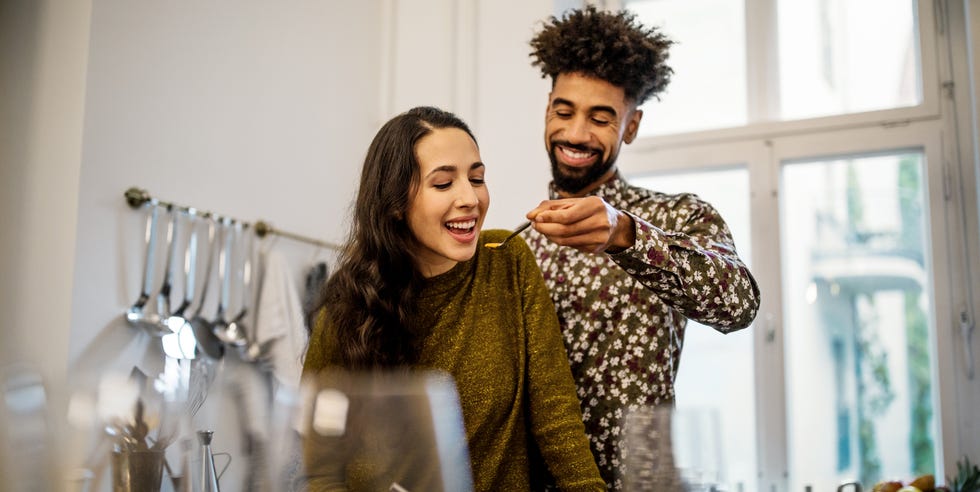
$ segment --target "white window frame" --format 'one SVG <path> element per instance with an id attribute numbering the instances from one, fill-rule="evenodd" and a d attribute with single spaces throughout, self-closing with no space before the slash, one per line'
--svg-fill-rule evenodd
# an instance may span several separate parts
<path id="1" fill-rule="evenodd" d="M 778 114 L 778 76 L 775 35 L 776 0 L 745 0 L 749 122 L 746 126 L 640 138 L 621 154 L 619 166 L 625 176 L 746 166 L 749 171 L 752 256 L 753 272 L 763 293 L 762 306 L 754 326 L 757 441 L 760 491 L 788 490 L 786 391 L 784 377 L 783 313 L 779 221 L 780 173 L 784 162 L 807 158 L 875 153 L 916 147 L 923 151 L 928 230 L 927 259 L 930 269 L 930 325 L 935 336 L 932 356 L 937 407 L 933 418 L 937 426 L 936 446 L 943 459 L 937 462 L 937 478 L 952 472 L 961 456 L 978 453 L 976 411 L 980 390 L 965 375 L 965 354 L 958 320 L 965 307 L 975 303 L 979 288 L 963 288 L 978 285 L 978 246 L 976 164 L 967 158 L 974 156 L 969 119 L 953 111 L 950 83 L 970 88 L 969 71 L 954 65 L 970 56 L 956 52 L 968 36 L 946 21 L 950 15 L 964 15 L 965 6 L 954 0 L 919 0 L 917 4 L 921 73 L 922 102 L 918 106 L 780 122 L 768 116 Z M 614 10 L 623 4 L 618 0 L 590 2 Z M 961 103 L 958 107 L 969 111 L 972 106 Z"/>

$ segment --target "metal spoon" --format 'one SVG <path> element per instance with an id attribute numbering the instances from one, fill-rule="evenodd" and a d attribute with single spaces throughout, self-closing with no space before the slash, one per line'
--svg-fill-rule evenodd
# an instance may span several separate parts
<path id="1" fill-rule="evenodd" d="M 222 279 L 221 295 L 215 320 L 212 325 L 211 330 L 222 342 L 235 347 L 243 347 L 248 344 L 244 333 L 235 321 L 231 321 L 226 318 L 226 311 L 230 294 L 230 283 L 233 273 L 231 269 L 232 246 L 233 246 L 232 238 L 240 238 L 242 229 L 242 222 L 234 221 L 234 234 L 228 234 L 225 239 L 225 249 L 221 251 L 221 261 L 219 265 L 219 275 Z"/>
<path id="2" fill-rule="evenodd" d="M 171 357 L 185 359 L 195 359 L 197 351 L 197 341 L 192 328 L 184 313 L 194 300 L 197 247 L 197 228 L 194 220 L 197 213 L 195 209 L 187 209 L 187 213 L 190 223 L 190 235 L 184 256 L 183 269 L 185 283 L 183 301 L 178 307 L 164 322 L 172 333 L 163 336 L 163 344 L 165 353 Z"/>
<path id="3" fill-rule="evenodd" d="M 503 247 L 508 241 L 516 236 L 526 229 L 532 224 L 528 221 L 519 226 L 516 230 L 509 235 L 502 241 L 498 243 L 494 242 L 489 243 L 485 243 L 484 246 L 491 249 L 497 249 Z"/>
<path id="4" fill-rule="evenodd" d="M 182 302 L 166 321 L 171 330 L 175 331 L 188 321 L 184 316 L 185 311 L 189 308 L 195 297 L 195 281 L 197 249 L 197 228 L 195 221 L 197 210 L 188 208 L 187 212 L 190 223 L 190 234 L 187 248 L 185 252 L 183 273 L 185 282 L 184 291 L 184 297 Z"/>
<path id="5" fill-rule="evenodd" d="M 208 217 L 208 234 L 205 272 L 200 301 L 193 315 L 189 317 L 191 326 L 199 348 L 209 357 L 213 359 L 221 359 L 224 354 L 224 347 L 211 331 L 211 323 L 201 315 L 208 297 L 211 274 L 213 267 L 215 254 L 214 249 L 217 242 L 215 238 L 216 229 L 224 220 L 212 215 Z"/>
<path id="6" fill-rule="evenodd" d="M 156 238 L 156 225 L 158 217 L 158 204 L 157 200 L 150 200 L 151 210 L 147 221 L 146 238 L 146 254 L 144 264 L 142 290 L 138 299 L 125 313 L 127 321 L 132 325 L 141 328 L 155 337 L 167 333 L 160 328 L 158 315 L 145 313 L 144 309 L 149 299 L 153 286 L 152 274 L 154 267 L 154 257 Z"/>
<path id="7" fill-rule="evenodd" d="M 253 361 L 258 349 L 249 335 L 249 330 L 245 319 L 249 312 L 254 295 L 253 286 L 253 281 L 255 274 L 253 261 L 254 255 L 254 237 L 248 234 L 246 240 L 247 246 L 245 256 L 243 260 L 242 277 L 241 302 L 240 310 L 229 324 L 227 331 L 229 335 L 240 341 L 239 352 L 243 359 L 247 361 Z"/>
<path id="8" fill-rule="evenodd" d="M 157 313 L 156 318 L 162 329 L 166 328 L 169 332 L 169 328 L 165 322 L 171 313 L 171 301 L 170 297 L 172 289 L 174 263 L 174 258 L 177 253 L 176 242 L 177 244 L 177 232 L 179 212 L 173 209 L 173 206 L 169 206 L 167 211 L 171 214 L 171 219 L 168 225 L 166 242 L 168 249 L 164 272 L 164 279 L 157 296 Z"/>

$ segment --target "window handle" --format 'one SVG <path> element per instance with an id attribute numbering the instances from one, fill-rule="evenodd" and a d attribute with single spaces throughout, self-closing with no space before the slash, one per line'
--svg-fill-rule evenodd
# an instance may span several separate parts
<path id="1" fill-rule="evenodd" d="M 960 315 L 960 327 L 963 339 L 964 352 L 967 370 L 967 375 L 968 379 L 973 380 L 975 375 L 975 364 L 972 346 L 972 335 L 974 328 L 974 326 L 969 317 L 966 309 L 962 309 Z"/>

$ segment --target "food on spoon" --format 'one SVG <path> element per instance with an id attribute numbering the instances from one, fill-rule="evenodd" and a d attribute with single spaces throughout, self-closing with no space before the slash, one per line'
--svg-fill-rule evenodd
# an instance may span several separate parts
<path id="1" fill-rule="evenodd" d="M 495 249 L 500 247 L 502 243 L 498 243 L 494 242 L 495 243 L 485 243 L 485 247 L 492 249 Z"/>

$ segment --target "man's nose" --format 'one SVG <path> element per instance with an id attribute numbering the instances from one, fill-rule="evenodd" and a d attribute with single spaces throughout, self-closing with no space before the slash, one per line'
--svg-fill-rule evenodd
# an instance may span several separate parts
<path id="1" fill-rule="evenodd" d="M 585 143 L 590 141 L 588 123 L 584 118 L 573 118 L 566 129 L 565 135 L 565 139 L 572 143 Z"/>

